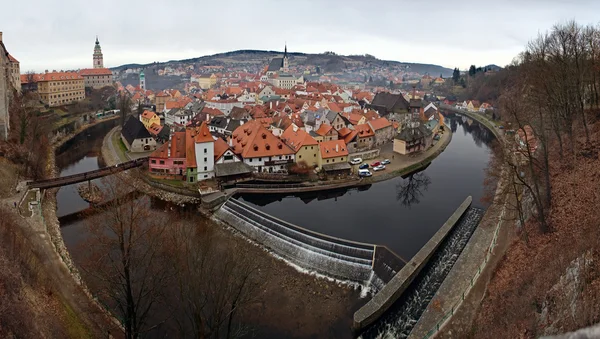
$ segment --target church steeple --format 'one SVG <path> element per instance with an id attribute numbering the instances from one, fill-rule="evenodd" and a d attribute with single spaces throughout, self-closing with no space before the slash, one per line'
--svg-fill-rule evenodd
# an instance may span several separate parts
<path id="1" fill-rule="evenodd" d="M 289 62 L 287 54 L 287 41 L 285 44 L 283 60 L 283 72 L 288 73 L 289 71 Z"/>
<path id="2" fill-rule="evenodd" d="M 104 68 L 103 63 L 103 55 L 101 49 L 101 47 L 99 43 L 98 36 L 96 36 L 96 38 L 93 56 L 93 68 Z"/>

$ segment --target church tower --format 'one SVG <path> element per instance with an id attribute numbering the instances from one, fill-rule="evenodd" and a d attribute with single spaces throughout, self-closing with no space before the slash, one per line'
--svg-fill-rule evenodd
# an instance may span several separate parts
<path id="1" fill-rule="evenodd" d="M 286 42 L 285 47 L 283 59 L 283 71 L 284 73 L 288 73 L 289 71 L 289 63 L 287 53 L 287 44 Z"/>
<path id="2" fill-rule="evenodd" d="M 146 89 L 145 79 L 145 75 L 143 71 L 144 70 L 141 70 L 139 76 L 139 85 L 140 89 L 145 91 Z"/>
<path id="3" fill-rule="evenodd" d="M 104 68 L 103 63 L 103 55 L 101 49 L 101 47 L 98 40 L 98 37 L 96 37 L 93 58 L 93 68 Z"/>

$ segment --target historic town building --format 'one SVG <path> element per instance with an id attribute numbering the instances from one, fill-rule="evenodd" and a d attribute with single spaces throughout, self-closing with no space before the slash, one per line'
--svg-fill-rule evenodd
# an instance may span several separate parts
<path id="1" fill-rule="evenodd" d="M 37 83 L 37 91 L 42 101 L 50 107 L 54 107 L 79 102 L 85 98 L 85 84 L 84 79 L 78 72 L 60 72 L 54 71 L 50 72 L 46 71 L 46 73 L 30 75 L 27 74 L 21 75 L 21 85 L 27 85 L 31 82 Z"/>
<path id="2" fill-rule="evenodd" d="M 96 39 L 93 56 L 93 68 L 82 69 L 78 72 L 84 79 L 84 83 L 85 87 L 97 88 L 102 88 L 108 86 L 112 86 L 113 82 L 113 75 L 111 71 L 103 66 L 103 56 L 99 42 L 97 36 Z"/>
<path id="3" fill-rule="evenodd" d="M 98 40 L 98 37 L 96 37 L 95 45 L 94 49 L 93 58 L 93 68 L 104 68 L 103 61 L 103 55 L 101 49 L 101 47 Z"/>

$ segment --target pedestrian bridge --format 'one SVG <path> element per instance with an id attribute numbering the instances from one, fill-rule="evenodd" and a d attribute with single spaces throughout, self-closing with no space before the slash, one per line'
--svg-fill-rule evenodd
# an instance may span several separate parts
<path id="1" fill-rule="evenodd" d="M 33 188 L 46 189 L 64 186 L 87 181 L 111 175 L 133 168 L 139 167 L 148 162 L 148 158 L 146 157 L 118 164 L 114 166 L 110 166 L 87 172 L 70 175 L 56 178 L 33 181 L 28 183 L 28 188 Z"/>

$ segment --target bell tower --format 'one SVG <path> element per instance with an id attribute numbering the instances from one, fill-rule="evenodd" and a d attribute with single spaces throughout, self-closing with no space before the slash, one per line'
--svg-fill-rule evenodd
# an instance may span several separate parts
<path id="1" fill-rule="evenodd" d="M 139 85 L 140 89 L 145 91 L 146 89 L 145 75 L 143 71 L 144 70 L 141 70 L 139 76 Z"/>
<path id="2" fill-rule="evenodd" d="M 283 72 L 287 73 L 288 71 L 289 73 L 289 62 L 287 54 L 287 42 L 285 45 L 283 60 Z"/>
<path id="3" fill-rule="evenodd" d="M 101 49 L 101 47 L 98 40 L 98 37 L 96 37 L 93 58 L 93 68 L 104 68 L 103 63 L 103 55 Z"/>

